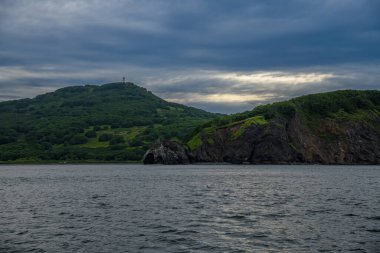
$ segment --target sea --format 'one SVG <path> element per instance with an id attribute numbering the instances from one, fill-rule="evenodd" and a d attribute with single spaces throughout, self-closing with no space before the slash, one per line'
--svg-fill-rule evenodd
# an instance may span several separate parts
<path id="1" fill-rule="evenodd" d="M 91 164 L 87 165 L 0 165 L 0 253 L 21 252 L 81 252 L 85 253 L 154 252 L 380 252 L 380 166 L 257 165 L 178 165 Z"/>

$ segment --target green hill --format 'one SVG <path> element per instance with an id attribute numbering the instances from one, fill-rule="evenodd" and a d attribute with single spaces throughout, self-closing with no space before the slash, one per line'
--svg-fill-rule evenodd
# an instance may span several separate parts
<path id="1" fill-rule="evenodd" d="M 250 111 L 227 116 L 219 117 L 195 129 L 187 141 L 187 145 L 193 153 L 196 161 L 209 162 L 260 163 L 327 163 L 331 164 L 372 163 L 380 163 L 380 91 L 373 90 L 369 91 L 344 90 L 332 92 L 308 95 L 282 102 L 259 106 Z"/>
<path id="2" fill-rule="evenodd" d="M 140 160 L 148 146 L 158 138 L 181 140 L 198 125 L 206 122 L 218 115 L 198 109 L 165 101 L 143 88 L 130 83 L 112 83 L 99 86 L 92 85 L 68 87 L 29 99 L 0 102 L 0 161 L 11 162 L 68 161 L 136 161 Z"/>

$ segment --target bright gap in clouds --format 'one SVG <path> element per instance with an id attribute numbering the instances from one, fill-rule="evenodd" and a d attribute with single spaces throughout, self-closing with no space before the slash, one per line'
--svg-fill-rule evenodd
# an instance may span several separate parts
<path id="1" fill-rule="evenodd" d="M 277 90 L 281 90 L 287 87 L 294 89 L 310 84 L 318 84 L 322 85 L 329 79 L 340 77 L 332 73 L 319 73 L 315 72 L 311 73 L 296 73 L 279 71 L 269 72 L 260 71 L 256 73 L 225 73 L 207 72 L 195 75 L 216 83 L 225 83 L 224 88 L 214 90 L 208 93 L 196 92 L 189 92 L 181 94 L 180 98 L 171 97 L 169 93 L 167 99 L 168 100 L 174 102 L 187 104 L 198 103 L 262 103 L 268 101 L 281 100 L 284 96 L 275 91 Z M 182 78 L 172 79 L 170 81 L 175 83 L 187 79 L 183 77 Z M 173 93 L 173 95 L 178 95 L 178 93 Z"/>
<path id="2" fill-rule="evenodd" d="M 197 93 L 189 93 L 187 97 L 188 98 L 182 98 L 176 99 L 174 98 L 170 99 L 166 99 L 173 102 L 182 103 L 206 102 L 222 103 L 224 103 L 222 102 L 228 103 L 251 102 L 249 101 L 255 102 L 253 101 L 258 102 L 265 101 L 265 99 L 274 95 L 274 94 L 257 95 L 251 94 L 253 95 L 245 94 L 235 94 L 227 93 L 223 94 L 219 93 L 213 94 L 208 94 L 204 95 Z"/>
<path id="3" fill-rule="evenodd" d="M 335 75 L 331 73 L 297 73 L 283 72 L 277 71 L 279 72 L 263 72 L 248 74 L 226 73 L 219 74 L 215 75 L 215 78 L 241 83 L 260 83 L 264 84 L 267 83 L 271 83 L 291 85 L 303 84 L 308 83 L 322 82 L 329 78 L 335 77 Z"/>

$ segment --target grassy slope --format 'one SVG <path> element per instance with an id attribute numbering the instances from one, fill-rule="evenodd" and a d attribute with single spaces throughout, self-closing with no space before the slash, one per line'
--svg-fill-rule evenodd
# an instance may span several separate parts
<path id="1" fill-rule="evenodd" d="M 184 140 L 186 134 L 193 130 L 197 125 L 203 124 L 217 115 L 197 109 L 165 101 L 145 89 L 132 84 L 113 83 L 100 86 L 91 85 L 62 88 L 54 92 L 38 96 L 33 99 L 25 99 L 0 103 L 0 161 L 40 161 L 63 160 L 77 161 L 84 160 L 107 161 L 121 161 L 140 160 L 147 147 L 157 138 L 171 138 L 179 140 Z M 108 140 L 99 142 L 99 136 L 108 134 Z"/>

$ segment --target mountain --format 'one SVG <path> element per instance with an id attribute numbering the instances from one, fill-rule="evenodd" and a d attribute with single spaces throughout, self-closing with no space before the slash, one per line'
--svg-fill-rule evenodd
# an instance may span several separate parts
<path id="1" fill-rule="evenodd" d="M 218 115 L 194 108 L 166 101 L 156 96 L 147 90 L 132 83 L 112 83 L 99 86 L 93 85 L 68 87 L 29 99 L 0 102 L 0 161 L 13 162 L 70 161 L 137 161 L 141 159 L 145 151 L 153 141 L 159 138 L 182 141 L 195 127 L 208 121 Z"/>
<path id="2" fill-rule="evenodd" d="M 290 100 L 257 107 L 251 111 L 217 118 L 197 128 L 187 142 L 187 146 L 191 151 L 194 160 L 198 162 L 264 163 L 276 164 L 299 163 L 347 164 L 380 164 L 380 91 L 373 90 L 369 91 L 344 90 L 304 96 Z"/>

